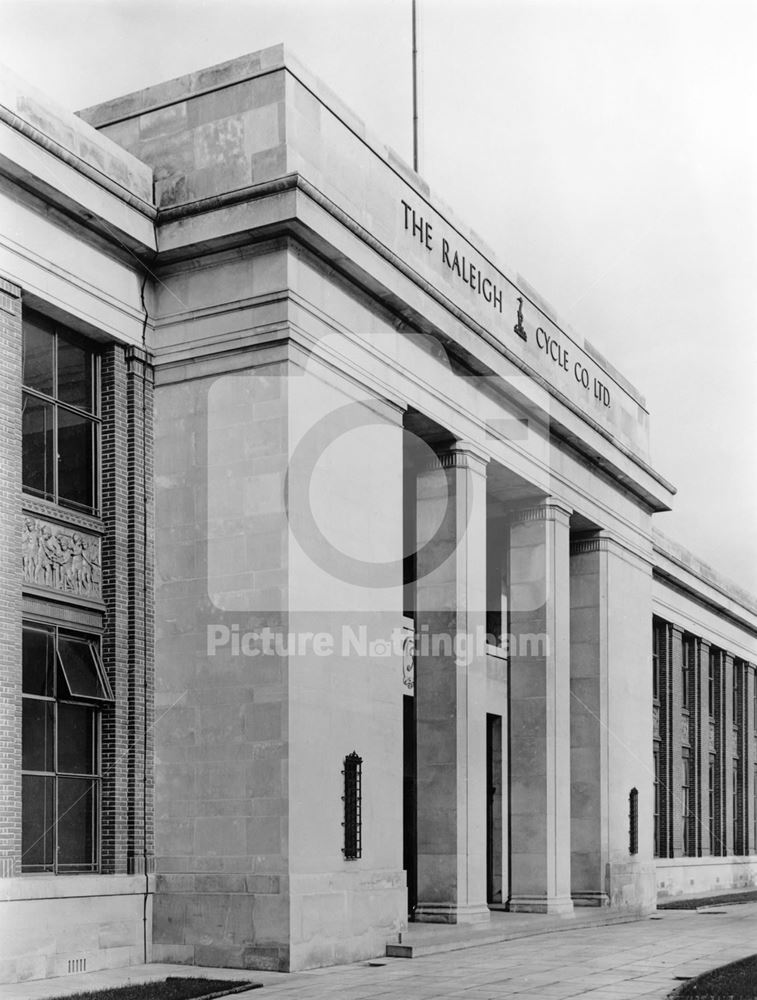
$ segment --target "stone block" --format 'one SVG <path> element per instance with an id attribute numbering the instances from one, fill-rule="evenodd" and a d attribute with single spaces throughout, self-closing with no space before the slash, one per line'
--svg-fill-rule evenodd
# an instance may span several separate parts
<path id="1" fill-rule="evenodd" d="M 281 834 L 281 819 L 277 816 L 257 816 L 246 819 L 246 845 L 250 855 L 273 854 L 281 853 L 284 846 Z"/>
<path id="2" fill-rule="evenodd" d="M 195 819 L 195 851 L 199 856 L 217 857 L 246 854 L 245 817 L 226 817 L 208 816 Z"/>

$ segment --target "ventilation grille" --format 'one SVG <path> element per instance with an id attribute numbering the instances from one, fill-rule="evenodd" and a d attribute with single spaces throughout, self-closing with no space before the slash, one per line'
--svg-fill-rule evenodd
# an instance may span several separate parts
<path id="1" fill-rule="evenodd" d="M 68 972 L 69 974 L 86 972 L 86 958 L 68 959 Z"/>

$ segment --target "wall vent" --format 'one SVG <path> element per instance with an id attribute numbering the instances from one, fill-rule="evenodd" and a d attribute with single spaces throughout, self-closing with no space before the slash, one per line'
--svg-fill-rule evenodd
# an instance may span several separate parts
<path id="1" fill-rule="evenodd" d="M 86 958 L 68 959 L 68 973 L 70 974 L 86 972 Z"/>

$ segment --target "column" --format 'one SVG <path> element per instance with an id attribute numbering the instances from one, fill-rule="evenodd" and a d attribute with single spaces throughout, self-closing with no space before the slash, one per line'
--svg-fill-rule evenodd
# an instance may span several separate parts
<path id="1" fill-rule="evenodd" d="M 416 654 L 418 898 L 416 920 L 451 923 L 488 921 L 486 898 L 486 669 L 485 641 L 486 579 L 486 458 L 461 442 L 440 455 L 433 467 L 420 472 L 417 485 L 417 541 Z"/>
<path id="2" fill-rule="evenodd" d="M 510 907 L 511 911 L 568 913 L 572 911 L 570 876 L 570 631 L 569 564 L 569 510 L 549 498 L 537 506 L 517 512 L 512 521 L 510 547 L 510 772 L 511 866 Z"/>
<path id="3" fill-rule="evenodd" d="M 607 717 L 608 653 L 607 617 L 602 611 L 608 601 L 608 538 L 596 536 L 577 540 L 570 545 L 570 599 L 571 629 L 570 682 L 571 694 L 570 717 L 571 740 L 570 751 L 571 775 L 571 894 L 577 905 L 605 905 L 609 902 L 605 875 L 608 859 L 608 820 L 607 781 L 603 780 L 608 768 L 608 721 Z"/>
<path id="4" fill-rule="evenodd" d="M 733 699 L 734 657 L 730 652 L 724 652 L 721 662 L 722 681 L 723 730 L 723 763 L 722 768 L 723 778 L 722 783 L 724 807 L 723 811 L 724 823 L 724 855 L 733 856 L 735 852 L 734 836 L 733 769 L 737 753 L 737 747 L 734 729 Z"/>
<path id="5" fill-rule="evenodd" d="M 682 791 L 683 769 L 682 738 L 683 701 L 682 680 L 683 650 L 683 629 L 674 624 L 671 628 L 671 643 L 668 660 L 670 667 L 669 687 L 671 703 L 670 755 L 670 785 L 669 792 L 671 804 L 672 857 L 680 857 L 684 854 L 683 838 Z"/>
<path id="6" fill-rule="evenodd" d="M 703 639 L 697 639 L 697 667 L 696 671 L 697 697 L 696 740 L 695 744 L 696 760 L 695 804 L 696 812 L 696 839 L 699 856 L 711 855 L 710 842 L 710 818 L 709 805 L 710 801 L 709 770 L 710 754 L 714 749 L 714 728 L 711 722 L 712 709 L 709 702 L 709 669 L 710 643 Z"/>

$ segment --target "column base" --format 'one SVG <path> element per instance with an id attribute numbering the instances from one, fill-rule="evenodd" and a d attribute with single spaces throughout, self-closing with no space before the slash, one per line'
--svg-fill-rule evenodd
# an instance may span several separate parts
<path id="1" fill-rule="evenodd" d="M 490 911 L 488 906 L 484 904 L 426 903 L 417 904 L 414 915 L 415 922 L 454 924 L 481 924 L 490 922 Z"/>
<path id="2" fill-rule="evenodd" d="M 508 911 L 513 912 L 554 914 L 552 915 L 572 916 L 574 912 L 573 901 L 570 896 L 558 897 L 552 897 L 519 895 L 510 897 L 508 904 Z"/>
<path id="3" fill-rule="evenodd" d="M 585 907 L 589 906 L 594 907 L 608 907 L 610 902 L 608 894 L 600 891 L 581 891 L 572 893 L 573 906 L 578 906 Z"/>

